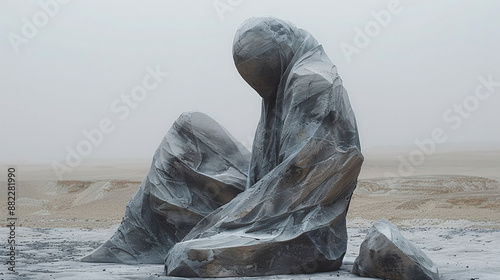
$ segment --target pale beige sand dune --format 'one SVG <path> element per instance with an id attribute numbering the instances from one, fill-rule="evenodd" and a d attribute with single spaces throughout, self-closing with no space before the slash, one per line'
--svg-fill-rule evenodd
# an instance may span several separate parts
<path id="1" fill-rule="evenodd" d="M 348 218 L 353 219 L 359 218 L 371 220 L 377 220 L 383 217 L 396 224 L 408 226 L 440 223 L 446 221 L 466 220 L 471 222 L 468 226 L 500 228 L 500 216 L 497 211 L 500 207 L 500 183 L 496 180 L 480 177 L 449 175 L 443 176 L 433 175 L 421 176 L 388 179 L 382 178 L 361 180 L 353 196 Z"/>
<path id="2" fill-rule="evenodd" d="M 396 172 L 400 161 L 397 155 L 389 155 L 385 157 L 376 153 L 366 153 L 359 184 L 352 199 L 348 219 L 378 220 L 383 217 L 396 223 L 421 220 L 465 220 L 490 223 L 495 228 L 500 222 L 500 216 L 496 213 L 500 206 L 500 151 L 468 152 L 448 152 L 429 156 L 421 166 L 416 167 L 412 177 L 383 178 L 387 172 Z M 107 227 L 119 223 L 123 216 L 126 204 L 137 190 L 150 165 L 150 160 L 94 162 L 83 164 L 67 175 L 65 180 L 54 179 L 54 174 L 49 165 L 21 165 L 17 166 L 17 198 L 19 221 L 23 226 L 34 227 L 83 227 L 96 228 Z M 2 211 L 0 218 L 6 218 L 6 212 Z"/>
<path id="3" fill-rule="evenodd" d="M 13 165 L 17 168 L 16 173 L 20 180 L 25 181 L 58 180 L 112 180 L 116 179 L 121 180 L 130 180 L 141 181 L 150 168 L 152 159 L 128 159 L 122 160 L 118 159 L 102 160 L 92 159 L 94 160 L 87 159 L 79 165 L 62 174 L 62 179 L 58 177 L 51 163 L 41 164 L 21 164 Z M 7 170 L 7 165 L 0 165 L 1 170 Z"/>
<path id="4" fill-rule="evenodd" d="M 414 162 L 420 165 L 414 165 L 409 159 L 410 155 L 414 150 L 409 149 L 398 152 L 389 152 L 383 153 L 379 150 L 364 152 L 365 159 L 360 176 L 361 179 L 383 177 L 388 173 L 392 173 L 398 176 L 433 175 L 462 175 L 484 177 L 500 181 L 500 150 L 482 151 L 452 151 L 427 155 L 423 158 L 423 163 L 419 164 L 421 160 L 417 157 Z M 405 160 L 413 169 L 403 168 L 402 174 L 399 170 Z"/>

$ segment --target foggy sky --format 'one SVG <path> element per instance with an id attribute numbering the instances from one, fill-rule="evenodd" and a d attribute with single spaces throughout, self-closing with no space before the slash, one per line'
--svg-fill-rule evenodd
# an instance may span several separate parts
<path id="1" fill-rule="evenodd" d="M 0 1 L 0 107 L 1 117 L 0 163 L 64 161 L 69 149 L 75 150 L 81 141 L 88 141 L 83 131 L 92 134 L 104 121 L 102 137 L 85 158 L 151 158 L 164 135 L 178 116 L 184 111 L 200 111 L 210 115 L 249 148 L 260 114 L 261 99 L 241 78 L 234 67 L 231 50 L 233 37 L 237 28 L 245 19 L 255 16 L 275 16 L 289 21 L 313 34 L 335 64 L 347 90 L 358 121 L 362 148 L 396 145 L 415 146 L 415 142 L 430 137 L 436 129 L 441 130 L 446 138 L 437 148 L 453 143 L 499 143 L 500 66 L 500 2 L 496 1 L 283 1 L 246 0 L 152 1 L 68 1 L 64 5 L 51 1 Z M 139 101 L 130 98 L 133 89 L 149 87 Z M 29 24 L 36 24 L 36 31 L 23 34 Z M 49 3 L 48 13 L 39 3 Z M 164 73 L 155 78 L 151 76 L 154 71 Z M 346 55 L 346 46 L 352 47 L 350 55 Z"/>

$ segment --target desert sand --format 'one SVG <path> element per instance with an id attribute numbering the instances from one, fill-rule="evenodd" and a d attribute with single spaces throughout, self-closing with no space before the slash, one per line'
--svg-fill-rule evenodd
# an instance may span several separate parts
<path id="1" fill-rule="evenodd" d="M 500 269 L 500 215 L 500 151 L 449 151 L 429 156 L 407 176 L 387 177 L 388 172 L 397 174 L 403 153 L 391 153 L 376 151 L 365 151 L 365 161 L 357 188 L 352 199 L 348 216 L 349 244 L 342 268 L 338 271 L 309 275 L 288 275 L 258 278 L 266 279 L 363 279 L 351 274 L 350 269 L 368 229 L 375 221 L 384 218 L 397 225 L 405 236 L 423 250 L 438 266 L 442 279 L 499 279 Z M 92 264 L 79 262 L 80 258 L 94 250 L 112 235 L 122 219 L 126 204 L 137 190 L 150 165 L 150 160 L 123 160 L 119 161 L 89 161 L 76 168 L 62 180 L 58 180 L 48 165 L 17 165 L 16 215 L 18 219 L 16 231 L 17 254 L 16 265 L 17 275 L 11 274 L 4 265 L 0 273 L 0 279 L 117 279 L 182 279 L 164 276 L 162 265 L 148 265 Z M 7 206 L 4 199 L 0 218 L 7 222 Z M 9 228 L 1 227 L 0 236 L 7 240 Z M 6 182 L 3 180 L 1 189 L 6 190 Z M 2 248 L 1 256 L 5 256 L 6 250 Z"/>

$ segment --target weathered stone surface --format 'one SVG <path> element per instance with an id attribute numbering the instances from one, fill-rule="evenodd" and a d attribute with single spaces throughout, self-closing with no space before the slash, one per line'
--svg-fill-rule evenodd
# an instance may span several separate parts
<path id="1" fill-rule="evenodd" d="M 247 178 L 250 155 L 249 151 L 240 144 L 223 128 L 212 119 L 204 114 L 194 112 L 181 115 L 166 135 L 155 153 L 151 167 L 139 190 L 127 205 L 125 216 L 119 228 L 113 237 L 90 255 L 81 260 L 88 262 L 110 262 L 134 264 L 139 263 L 164 263 L 165 256 L 172 246 L 179 241 L 205 216 L 231 200 L 239 193 L 244 190 Z"/>
<path id="2" fill-rule="evenodd" d="M 274 18 L 255 18 L 247 21 L 239 29 L 234 40 L 233 55 L 237 69 L 244 79 L 263 98 L 261 119 L 256 132 L 246 190 L 228 203 L 211 213 L 199 222 L 181 242 L 176 244 L 168 254 L 165 264 L 166 274 L 174 276 L 199 277 L 250 276 L 316 272 L 334 270 L 340 267 L 347 247 L 346 216 L 350 200 L 357 183 L 357 178 L 363 161 L 354 114 L 349 103 L 347 94 L 333 64 L 328 58 L 323 49 L 308 32 L 297 28 L 290 23 Z"/>
<path id="3" fill-rule="evenodd" d="M 355 261 L 352 272 L 360 276 L 388 279 L 421 280 L 439 280 L 438 269 L 430 259 L 417 247 L 411 242 L 403 237 L 395 225 L 383 219 L 373 225 L 360 247 L 360 253 Z"/>

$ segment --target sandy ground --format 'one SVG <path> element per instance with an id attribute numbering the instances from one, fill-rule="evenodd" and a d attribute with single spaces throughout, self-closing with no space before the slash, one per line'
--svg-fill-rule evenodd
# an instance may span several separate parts
<path id="1" fill-rule="evenodd" d="M 389 154 L 365 153 L 365 161 L 359 183 L 352 200 L 348 217 L 348 223 L 350 240 L 343 267 L 339 271 L 312 275 L 274 276 L 264 279 L 363 279 L 350 274 L 351 267 L 370 224 L 383 217 L 400 227 L 404 236 L 414 242 L 438 265 L 442 279 L 500 279 L 500 213 L 500 151 L 464 152 L 447 152 L 430 156 L 405 177 L 388 178 L 384 176 L 389 172 L 397 174 L 403 154 Z M 0 267 L 0 279 L 130 279 L 181 279 L 164 276 L 162 265 L 147 265 L 135 266 L 111 264 L 90 264 L 77 261 L 83 256 L 91 252 L 111 236 L 123 217 L 126 204 L 137 190 L 143 177 L 149 168 L 150 160 L 91 162 L 80 166 L 62 180 L 58 180 L 48 165 L 17 165 L 16 209 L 17 223 L 16 233 L 17 253 L 16 269 L 20 275 L 14 275 L 9 272 L 6 265 Z M 6 199 L 2 201 L 1 220 L 7 221 Z M 0 239 L 7 239 L 10 230 L 4 227 L 0 229 Z M 5 264 L 6 247 L 2 246 L 0 261 Z M 5 177 L 2 178 L 1 189 L 6 190 Z"/>

